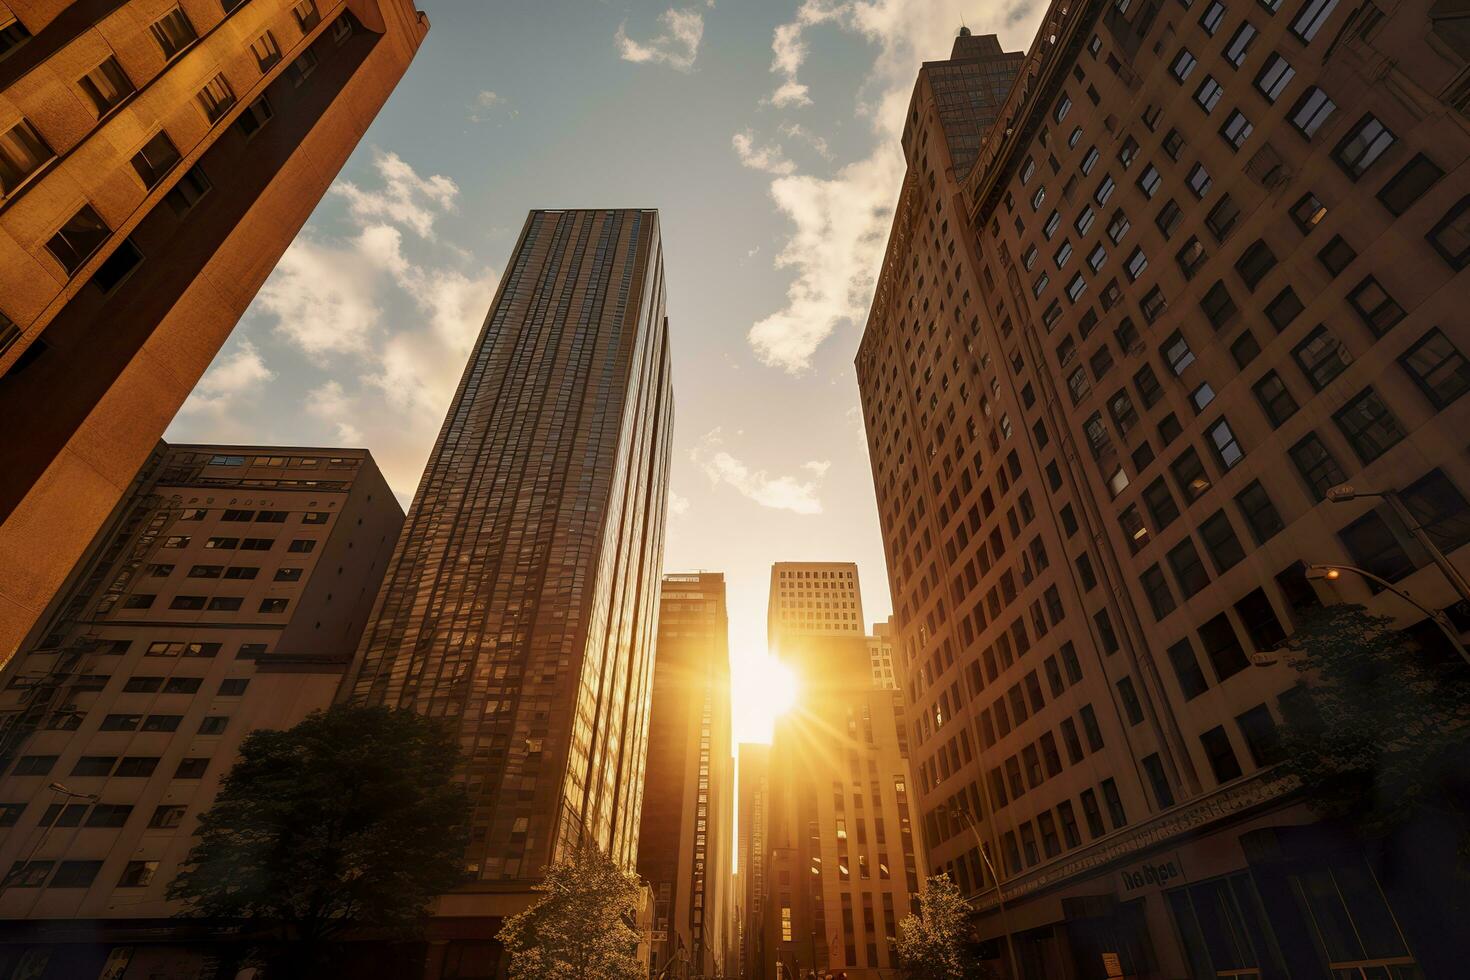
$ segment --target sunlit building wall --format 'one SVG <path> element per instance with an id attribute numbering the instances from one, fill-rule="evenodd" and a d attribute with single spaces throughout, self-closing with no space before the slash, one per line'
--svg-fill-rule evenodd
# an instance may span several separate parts
<path id="1" fill-rule="evenodd" d="M 670 979 L 720 974 L 735 941 L 731 926 L 735 761 L 732 754 L 728 623 L 724 574 L 703 572 L 663 575 L 651 708 L 649 746 L 638 847 L 638 872 L 652 889 L 655 906 L 652 969 L 656 973 L 667 968 Z"/>
<path id="2" fill-rule="evenodd" d="M 16 0 L 0 4 L 0 413 L 10 433 L 0 440 L 0 664 L 9 658 L 76 563 L 404 73 L 428 31 L 428 19 L 407 0 L 110 0 Z"/>
<path id="3" fill-rule="evenodd" d="M 165 893 L 195 842 L 200 815 L 210 807 L 244 737 L 254 728 L 288 728 L 313 710 L 331 706 L 349 666 L 403 521 L 402 511 L 371 456 L 365 450 L 159 444 L 40 622 L 0 675 L 0 865 L 9 870 L 0 889 L 0 977 L 96 977 L 109 968 L 144 975 L 199 976 L 215 954 L 230 961 L 244 954 L 235 929 L 172 919 L 181 909 Z"/>
<path id="4" fill-rule="evenodd" d="M 433 928 L 454 941 L 430 949 L 451 977 L 496 968 L 499 918 L 528 904 L 545 865 L 578 845 L 591 843 L 633 871 L 644 786 L 673 411 L 659 213 L 631 210 L 534 211 L 529 214 L 421 480 L 361 647 L 351 697 L 356 701 L 409 708 L 456 724 L 465 758 L 463 780 L 473 806 L 466 886 L 440 900 Z"/>
<path id="5" fill-rule="evenodd" d="M 1470 256 L 1470 178 L 1463 37 L 1426 1 L 1389 8 L 1315 0 L 1244 4 L 1056 2 L 973 161 L 956 152 L 932 65 L 919 72 L 902 139 L 908 168 L 856 365 L 888 563 L 925 839 L 934 869 L 948 871 L 969 895 L 990 968 L 1003 971 L 1010 933 L 1019 976 L 1096 977 L 1104 958 L 1134 976 L 1455 974 L 1454 926 L 1443 913 L 1465 895 L 1443 870 L 1447 847 L 1431 833 L 1369 853 L 1312 816 L 1277 772 L 1279 705 L 1299 680 L 1279 652 L 1288 632 L 1322 602 L 1362 601 L 1409 627 L 1433 655 L 1451 655 L 1430 621 L 1351 574 L 1332 584 L 1307 581 L 1304 561 L 1360 565 L 1466 624 L 1454 590 L 1385 500 L 1326 501 L 1334 484 L 1400 491 L 1412 517 L 1451 559 L 1466 562 L 1470 337 L 1461 308 Z"/>

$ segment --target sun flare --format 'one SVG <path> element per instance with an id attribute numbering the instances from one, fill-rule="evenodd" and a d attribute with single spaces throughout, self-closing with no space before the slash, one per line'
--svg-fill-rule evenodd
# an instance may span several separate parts
<path id="1" fill-rule="evenodd" d="M 764 650 L 732 657 L 731 668 L 733 729 L 736 742 L 770 742 L 773 724 L 796 705 L 799 694 L 799 681 L 792 669 Z"/>

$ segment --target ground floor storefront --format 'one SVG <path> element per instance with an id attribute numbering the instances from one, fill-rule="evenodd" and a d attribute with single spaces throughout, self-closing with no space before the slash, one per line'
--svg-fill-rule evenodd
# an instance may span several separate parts
<path id="1" fill-rule="evenodd" d="M 1366 844 L 1340 828 L 1318 822 L 1302 804 L 1235 809 L 1212 802 L 1213 814 L 1174 814 L 1099 842 L 1098 850 L 1008 881 L 1003 915 L 992 889 L 975 920 L 978 948 L 994 976 L 1030 980 L 1212 980 L 1448 980 L 1470 976 L 1470 883 L 1459 866 L 1454 829 L 1427 821 L 1387 840 Z M 1191 830 L 1174 832 L 1202 817 Z"/>

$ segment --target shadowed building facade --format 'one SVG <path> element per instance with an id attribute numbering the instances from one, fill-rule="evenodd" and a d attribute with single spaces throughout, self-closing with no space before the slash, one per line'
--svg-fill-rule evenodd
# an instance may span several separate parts
<path id="1" fill-rule="evenodd" d="M 106 976 L 207 977 L 242 953 L 234 931 L 173 919 L 180 907 L 164 897 L 245 735 L 254 728 L 285 728 L 333 702 L 353 656 L 404 517 L 370 454 L 361 450 L 160 444 L 44 616 L 3 671 L 0 698 L 0 866 L 8 869 L 0 893 L 0 976 L 60 980 Z"/>
<path id="2" fill-rule="evenodd" d="M 430 937 L 457 941 L 433 946 L 430 976 L 493 976 L 500 918 L 527 905 L 545 866 L 578 844 L 593 844 L 632 871 L 636 858 L 646 756 L 673 411 L 659 219 L 654 210 L 531 211 L 427 464 L 361 646 L 351 699 L 400 707 L 453 721 L 460 733 L 465 785 L 474 806 L 467 868 L 474 881 L 440 901 Z"/>
<path id="3" fill-rule="evenodd" d="M 763 916 L 766 875 L 768 860 L 766 845 L 768 826 L 770 745 L 761 743 L 740 743 L 738 750 L 738 789 L 737 864 L 739 891 L 740 956 L 737 975 L 742 978 L 765 978 L 765 946 Z"/>
<path id="4" fill-rule="evenodd" d="M 10 432 L 0 446 L 0 663 L 9 658 L 68 574 L 406 69 L 429 27 L 409 0 L 105 0 L 0 2 L 0 412 Z"/>
<path id="5" fill-rule="evenodd" d="M 949 871 L 971 898 L 982 952 L 999 970 L 1011 935 L 1019 977 L 1217 977 L 1451 976 L 1464 971 L 1463 886 L 1449 880 L 1444 829 L 1426 825 L 1369 853 L 1314 818 L 1277 771 L 1279 702 L 1299 681 L 1278 651 L 1301 616 L 1324 602 L 1361 601 L 1410 629 L 1436 657 L 1447 645 L 1421 613 L 1351 574 L 1314 586 L 1302 562 L 1355 564 L 1402 586 L 1434 610 L 1454 606 L 1458 594 L 1393 508 L 1380 499 L 1328 502 L 1333 485 L 1400 491 L 1409 513 L 1441 550 L 1465 566 L 1470 469 L 1462 438 L 1470 417 L 1465 265 L 1470 264 L 1470 129 L 1466 120 L 1467 48 L 1455 17 L 1425 1 L 1384 8 L 1325 0 L 1195 3 L 1056 3 L 973 162 L 955 153 L 929 67 L 919 74 L 902 140 L 909 167 L 856 365 L 893 596 L 902 685 L 911 712 L 918 802 L 933 869 Z"/>
<path id="6" fill-rule="evenodd" d="M 731 735 L 728 623 L 723 573 L 666 574 L 663 578 L 652 694 L 647 769 L 640 826 L 637 869 L 653 891 L 655 905 L 651 971 L 671 979 L 724 975 L 735 940 L 732 930 L 733 770 Z"/>
<path id="7" fill-rule="evenodd" d="M 857 600 L 857 569 L 852 563 L 778 564 L 772 568 L 772 595 L 778 603 L 782 592 L 812 593 L 816 598 L 797 595 L 797 602 L 811 603 L 817 615 L 834 614 L 833 628 L 814 628 L 807 617 L 786 615 L 774 601 L 769 613 L 773 652 L 797 675 L 798 704 L 776 722 L 768 763 L 761 921 L 765 977 L 805 977 L 809 971 L 844 971 L 851 980 L 873 980 L 892 975 L 898 965 L 894 950 L 897 924 L 917 903 L 924 858 L 914 819 L 906 728 L 900 692 L 875 684 L 869 645 L 859 619 L 851 625 L 842 617 Z"/>

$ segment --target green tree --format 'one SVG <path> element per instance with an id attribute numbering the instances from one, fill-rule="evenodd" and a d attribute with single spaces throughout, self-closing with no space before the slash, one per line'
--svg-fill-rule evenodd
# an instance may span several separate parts
<path id="1" fill-rule="evenodd" d="M 1458 659 L 1427 652 L 1385 618 L 1368 614 L 1360 605 L 1334 605 L 1316 613 L 1290 638 L 1290 664 L 1303 674 L 1301 687 L 1282 699 L 1282 769 L 1299 779 L 1308 800 L 1319 813 L 1344 820 L 1369 837 L 1383 836 L 1429 810 L 1459 816 L 1470 791 L 1470 673 Z M 1466 837 L 1461 833 L 1461 855 L 1466 853 Z"/>
<path id="2" fill-rule="evenodd" d="M 510 975 L 513 980 L 634 980 L 645 975 L 635 953 L 640 937 L 631 924 L 637 919 L 640 886 L 637 879 L 591 845 L 586 845 L 549 868 L 542 883 L 534 887 L 542 895 L 530 907 L 506 920 L 498 937 L 511 956 Z"/>
<path id="3" fill-rule="evenodd" d="M 169 897 L 183 901 L 189 914 L 248 921 L 270 940 L 258 950 L 272 977 L 314 977 L 329 948 L 344 930 L 363 928 L 395 934 L 412 933 L 432 898 L 462 882 L 469 809 L 463 790 L 451 781 L 460 756 L 453 735 L 440 723 L 404 710 L 339 705 L 313 713 L 289 730 L 256 730 L 243 739 L 239 759 L 224 779 L 215 803 L 200 819 L 199 841 L 169 888 Z"/>
<path id="4" fill-rule="evenodd" d="M 909 980 L 967 980 L 980 975 L 978 965 L 966 949 L 970 908 L 960 891 L 946 873 L 928 878 L 920 898 L 919 912 L 905 917 L 900 923 L 897 950 L 902 971 Z"/>

